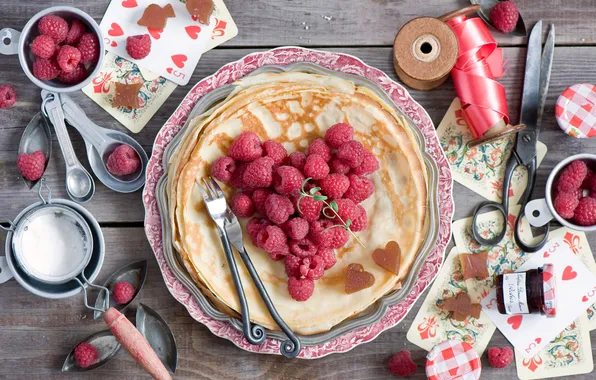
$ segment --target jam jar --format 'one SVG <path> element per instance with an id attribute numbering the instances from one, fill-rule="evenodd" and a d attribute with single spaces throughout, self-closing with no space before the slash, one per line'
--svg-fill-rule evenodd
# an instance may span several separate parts
<path id="1" fill-rule="evenodd" d="M 553 264 L 545 264 L 543 267 L 522 272 L 508 273 L 497 276 L 496 282 L 497 304 L 499 313 L 504 314 L 522 314 L 539 313 L 544 314 L 548 317 L 554 317 L 556 314 L 556 301 L 555 290 L 556 286 L 554 268 Z"/>

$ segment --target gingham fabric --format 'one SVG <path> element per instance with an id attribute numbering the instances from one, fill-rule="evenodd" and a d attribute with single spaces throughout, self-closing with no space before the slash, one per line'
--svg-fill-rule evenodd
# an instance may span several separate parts
<path id="1" fill-rule="evenodd" d="M 555 289 L 556 291 L 556 278 L 553 264 L 545 264 L 543 267 L 543 282 L 544 304 L 544 312 L 547 317 L 556 317 L 556 307 L 557 303 Z"/>
<path id="2" fill-rule="evenodd" d="M 426 374 L 429 380 L 479 380 L 481 371 L 481 364 L 479 356 L 470 344 L 455 340 L 447 340 L 438 344 L 431 350 L 427 356 L 426 369 Z"/>
<path id="3" fill-rule="evenodd" d="M 563 131 L 572 137 L 581 138 L 588 138 L 596 136 L 596 86 L 589 84 L 576 84 L 566 89 L 559 97 L 556 103 L 555 109 L 555 113 L 558 124 Z"/>

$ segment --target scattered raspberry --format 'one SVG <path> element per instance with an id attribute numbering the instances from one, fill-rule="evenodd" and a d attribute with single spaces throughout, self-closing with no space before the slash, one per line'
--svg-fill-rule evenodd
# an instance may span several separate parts
<path id="1" fill-rule="evenodd" d="M 554 201 L 553 205 L 556 211 L 562 218 L 567 219 L 573 218 L 575 210 L 579 203 L 579 200 L 575 192 L 563 193 L 559 193 L 556 197 Z"/>
<path id="2" fill-rule="evenodd" d="M 292 298 L 298 301 L 306 301 L 311 297 L 314 292 L 314 281 L 310 279 L 303 278 L 299 279 L 298 278 L 290 277 L 288 281 L 288 290 Z"/>
<path id="3" fill-rule="evenodd" d="M 234 172 L 236 168 L 236 164 L 234 160 L 230 157 L 226 156 L 222 156 L 215 161 L 211 166 L 211 172 L 212 176 L 218 180 L 226 183 L 230 181 Z"/>
<path id="4" fill-rule="evenodd" d="M 65 43 L 72 46 L 76 45 L 79 41 L 82 36 L 86 31 L 86 27 L 78 19 L 74 19 L 71 24 L 70 28 L 66 36 Z"/>
<path id="5" fill-rule="evenodd" d="M 351 168 L 355 168 L 362 164 L 364 157 L 365 149 L 361 143 L 357 141 L 351 140 L 341 145 L 338 149 L 337 153 L 337 157 L 347 163 Z"/>
<path id="6" fill-rule="evenodd" d="M 374 173 L 375 171 L 379 169 L 379 163 L 376 157 L 369 151 L 365 150 L 363 160 L 361 164 L 352 170 L 353 173 L 359 175 L 365 175 Z"/>
<path id="7" fill-rule="evenodd" d="M 112 291 L 112 295 L 115 302 L 119 304 L 125 304 L 129 302 L 133 299 L 135 294 L 135 290 L 133 286 L 129 282 L 125 281 L 122 281 L 115 283 Z"/>
<path id="8" fill-rule="evenodd" d="M 134 59 L 140 60 L 148 56 L 151 50 L 151 38 L 149 34 L 145 34 L 141 35 L 137 35 L 128 37 L 126 41 L 126 50 L 129 55 Z"/>
<path id="9" fill-rule="evenodd" d="M 299 217 L 296 217 L 289 220 L 285 225 L 285 231 L 287 235 L 290 239 L 299 240 L 304 239 L 307 235 L 309 231 L 309 224 L 306 220 Z"/>
<path id="10" fill-rule="evenodd" d="M 586 197 L 580 200 L 573 217 L 574 221 L 579 225 L 584 226 L 591 226 L 596 225 L 596 198 Z"/>
<path id="11" fill-rule="evenodd" d="M 285 258 L 286 256 L 291 255 L 287 242 L 284 242 L 282 248 L 278 249 L 273 252 L 268 252 L 270 258 L 274 261 L 279 261 Z"/>
<path id="12" fill-rule="evenodd" d="M 292 254 L 286 256 L 285 261 L 285 267 L 286 273 L 289 278 L 294 277 L 296 278 L 300 276 L 300 267 L 302 260 L 302 259 Z"/>
<path id="13" fill-rule="evenodd" d="M 63 71 L 58 75 L 57 79 L 61 82 L 67 84 L 77 84 L 81 82 L 87 78 L 88 74 L 87 70 L 83 64 L 79 63 L 72 72 L 67 73 Z"/>
<path id="14" fill-rule="evenodd" d="M 139 169 L 141 162 L 137 153 L 130 145 L 122 144 L 113 151 L 108 158 L 106 165 L 108 171 L 112 174 L 118 176 L 123 176 L 135 173 Z"/>
<path id="15" fill-rule="evenodd" d="M 350 226 L 350 229 L 355 232 L 362 231 L 364 231 L 368 226 L 368 219 L 366 211 L 362 206 L 358 204 L 358 205 L 355 206 L 359 209 L 359 216 L 355 218 Z"/>
<path id="16" fill-rule="evenodd" d="M 324 262 L 324 269 L 327 270 L 331 268 L 336 264 L 337 260 L 337 259 L 333 250 L 329 248 L 327 248 L 319 247 L 317 251 L 317 256 L 321 257 Z"/>
<path id="17" fill-rule="evenodd" d="M 372 182 L 368 178 L 355 175 L 349 175 L 350 185 L 348 189 L 344 195 L 344 197 L 350 199 L 355 203 L 360 203 L 366 199 L 374 193 L 374 186 Z"/>
<path id="18" fill-rule="evenodd" d="M 233 212 L 237 217 L 246 218 L 250 217 L 255 213 L 255 208 L 250 196 L 244 193 L 239 192 L 234 195 L 231 200 L 231 208 Z"/>
<path id="19" fill-rule="evenodd" d="M 294 213 L 294 206 L 291 200 L 284 196 L 276 194 L 272 194 L 265 200 L 265 209 L 267 217 L 274 223 L 279 225 L 284 223 L 288 220 L 289 216 Z"/>
<path id="20" fill-rule="evenodd" d="M 299 271 L 301 276 L 312 280 L 316 280 L 320 279 L 323 275 L 325 270 L 325 261 L 320 257 L 315 255 L 303 258 L 300 266 Z"/>
<path id="21" fill-rule="evenodd" d="M 353 139 L 354 131 L 353 127 L 347 124 L 343 123 L 339 123 L 334 125 L 326 131 L 325 136 L 325 142 L 332 148 L 337 149 L 343 144 Z"/>
<path id="22" fill-rule="evenodd" d="M 260 140 L 257 134 L 253 132 L 244 132 L 233 142 L 228 150 L 228 155 L 236 160 L 249 162 L 253 161 L 262 156 L 263 151 Z"/>
<path id="23" fill-rule="evenodd" d="M 513 350 L 509 347 L 498 348 L 496 347 L 491 347 L 488 351 L 488 358 L 490 365 L 494 368 L 504 368 L 509 366 L 514 359 L 514 355 Z"/>
<path id="24" fill-rule="evenodd" d="M 567 166 L 563 169 L 556 183 L 555 187 L 557 191 L 562 192 L 570 192 L 580 187 L 584 180 L 587 175 L 588 168 L 585 162 L 580 160 L 577 160 L 572 162 Z"/>
<path id="25" fill-rule="evenodd" d="M 283 146 L 283 145 L 273 140 L 268 140 L 263 143 L 262 149 L 265 157 L 269 157 L 273 159 L 275 163 L 280 165 L 285 162 L 288 156 L 287 151 Z"/>
<path id="26" fill-rule="evenodd" d="M 99 354 L 97 349 L 91 344 L 86 342 L 82 342 L 75 348 L 74 353 L 75 360 L 78 366 L 82 368 L 86 368 L 96 363 L 99 359 Z"/>
<path id="27" fill-rule="evenodd" d="M 342 174 L 333 173 L 322 179 L 321 179 L 319 184 L 321 188 L 322 193 L 329 197 L 329 198 L 333 200 L 341 198 L 347 190 L 350 184 L 349 178 Z"/>
<path id="28" fill-rule="evenodd" d="M 262 187 L 268 187 L 272 184 L 273 178 L 273 170 L 274 162 L 272 158 L 266 157 L 261 157 L 248 164 L 243 176 L 244 183 L 248 186 L 253 188 Z"/>
<path id="29" fill-rule="evenodd" d="M 315 199 L 311 197 L 305 197 L 301 198 L 298 196 L 296 196 L 294 202 L 298 211 L 302 218 L 309 222 L 311 222 L 319 219 L 321 211 L 323 207 L 323 202 L 314 200 Z M 320 192 L 315 194 L 320 195 Z"/>
<path id="30" fill-rule="evenodd" d="M 330 169 L 323 157 L 317 154 L 311 154 L 307 157 L 304 169 L 304 174 L 308 177 L 314 179 L 321 179 L 326 177 L 329 173 Z"/>
<path id="31" fill-rule="evenodd" d="M 336 223 L 341 224 L 347 223 L 347 220 L 354 220 L 360 216 L 361 210 L 357 207 L 358 205 L 354 203 L 351 199 L 339 199 L 336 201 L 337 207 L 338 205 L 337 213 L 341 219 L 340 221 L 337 217 L 333 218 Z"/>
<path id="32" fill-rule="evenodd" d="M 326 144 L 324 139 L 320 138 L 316 138 L 311 144 L 308 149 L 307 155 L 309 156 L 315 154 L 319 155 L 323 158 L 326 163 L 331 159 L 332 155 L 331 148 Z"/>
<path id="33" fill-rule="evenodd" d="M 38 29 L 40 34 L 49 36 L 53 39 L 55 43 L 59 43 L 65 40 L 67 36 L 68 32 L 68 23 L 61 17 L 54 15 L 48 15 L 43 17 L 42 17 L 38 23 Z"/>
<path id="34" fill-rule="evenodd" d="M 45 35 L 40 35 L 35 38 L 31 44 L 31 52 L 36 56 L 42 58 L 46 58 L 46 59 L 50 58 L 54 55 L 57 46 L 53 39 L 49 36 Z"/>
<path id="35" fill-rule="evenodd" d="M 11 85 L 5 84 L 0 86 L 0 109 L 5 109 L 13 107 L 17 100 L 15 88 Z"/>
<path id="36" fill-rule="evenodd" d="M 279 227 L 271 225 L 266 227 L 259 232 L 256 240 L 257 246 L 268 252 L 275 252 L 284 248 L 287 243 L 287 238 L 283 231 Z"/>
<path id="37" fill-rule="evenodd" d="M 52 58 L 51 59 L 37 58 L 33 64 L 33 73 L 35 77 L 41 80 L 51 80 L 56 78 L 60 73 L 61 69 L 56 60 Z"/>
<path id="38" fill-rule="evenodd" d="M 303 182 L 305 179 L 301 171 L 296 168 L 292 166 L 279 166 L 273 175 L 273 184 L 276 191 L 281 194 L 285 194 L 289 195 L 300 191 Z"/>
<path id="39" fill-rule="evenodd" d="M 290 251 L 295 255 L 302 258 L 315 255 L 317 252 L 317 245 L 314 244 L 314 242 L 307 238 L 299 240 L 290 240 L 289 245 Z"/>
<path id="40" fill-rule="evenodd" d="M 61 69 L 65 72 L 69 73 L 73 71 L 77 66 L 81 60 L 81 52 L 74 47 L 67 45 L 63 45 L 57 55 L 57 61 Z"/>
<path id="41" fill-rule="evenodd" d="M 508 33 L 514 30 L 518 20 L 519 14 L 516 4 L 511 1 L 503 1 L 498 3 L 490 10 L 490 18 L 494 25 L 496 29 L 504 33 Z"/>
<path id="42" fill-rule="evenodd" d="M 413 361 L 411 357 L 411 352 L 404 350 L 394 354 L 388 363 L 388 368 L 390 372 L 394 375 L 404 377 L 412 375 L 416 372 L 417 366 Z"/>
<path id="43" fill-rule="evenodd" d="M 306 160 L 307 157 L 305 153 L 301 152 L 294 152 L 289 155 L 289 157 L 290 165 L 296 168 L 301 171 L 303 171 Z"/>
<path id="44" fill-rule="evenodd" d="M 262 216 L 266 216 L 265 202 L 269 195 L 273 194 L 273 191 L 265 188 L 258 188 L 260 189 L 255 189 L 252 195 L 252 200 L 257 212 Z"/>
<path id="45" fill-rule="evenodd" d="M 76 47 L 80 51 L 81 55 L 81 62 L 86 63 L 93 63 L 98 62 L 100 53 L 100 48 L 97 36 L 92 33 L 86 33 L 81 36 L 79 41 Z"/>
<path id="46" fill-rule="evenodd" d="M 24 153 L 18 154 L 17 163 L 17 167 L 22 176 L 27 179 L 31 181 L 37 180 L 41 178 L 44 172 L 45 168 L 45 156 L 41 150 L 38 150 L 31 154 Z"/>
<path id="47" fill-rule="evenodd" d="M 257 236 L 263 229 L 273 224 L 268 220 L 263 218 L 255 217 L 250 219 L 247 223 L 246 228 L 247 233 L 256 246 Z"/>
<path id="48" fill-rule="evenodd" d="M 350 165 L 346 162 L 340 159 L 336 156 L 335 156 L 330 160 L 329 164 L 331 171 L 331 172 L 341 174 L 347 174 L 351 171 Z"/>

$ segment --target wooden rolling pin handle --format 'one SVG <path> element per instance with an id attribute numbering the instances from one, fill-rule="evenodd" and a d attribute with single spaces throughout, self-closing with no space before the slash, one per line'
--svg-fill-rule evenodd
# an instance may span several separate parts
<path id="1" fill-rule="evenodd" d="M 103 317 L 105 322 L 114 336 L 120 343 L 130 354 L 154 379 L 163 380 L 172 380 L 171 376 L 161 361 L 148 342 L 128 319 L 117 310 L 112 307 L 105 312 Z"/>

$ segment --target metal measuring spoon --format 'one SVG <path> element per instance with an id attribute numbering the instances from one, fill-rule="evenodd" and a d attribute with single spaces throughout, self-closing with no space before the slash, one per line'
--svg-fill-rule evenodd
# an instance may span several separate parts
<path id="1" fill-rule="evenodd" d="M 496 30 L 496 29 L 490 18 L 490 12 L 492 8 L 500 2 L 500 0 L 470 0 L 472 4 L 476 4 L 480 5 L 480 9 L 477 14 L 482 18 L 485 23 L 489 25 Z M 516 25 L 513 31 L 506 33 L 512 36 L 525 37 L 527 36 L 527 31 L 523 20 L 521 14 L 519 14 L 518 20 Z"/>
<path id="2" fill-rule="evenodd" d="M 19 156 L 22 153 L 31 154 L 39 150 L 45 155 L 44 173 L 47 168 L 51 156 L 52 146 L 52 141 L 48 118 L 40 112 L 33 117 L 26 127 L 22 135 L 19 146 L 18 152 Z M 32 189 L 40 180 L 31 181 L 23 177 L 23 179 L 29 189 Z"/>
<path id="3" fill-rule="evenodd" d="M 170 328 L 163 318 L 155 311 L 144 304 L 140 303 L 137 309 L 136 316 L 136 327 L 147 340 L 167 370 L 171 373 L 175 373 L 178 360 L 177 348 L 174 336 Z"/>
<path id="4" fill-rule="evenodd" d="M 78 160 L 75 154 L 64 120 L 64 115 L 59 94 L 50 92 L 43 89 L 41 93 L 43 99 L 41 111 L 48 117 L 53 126 L 56 133 L 59 144 L 65 160 L 66 168 L 66 189 L 70 198 L 79 203 L 84 203 L 90 200 L 94 194 L 95 190 L 95 183 L 90 175 Z"/>
<path id="5" fill-rule="evenodd" d="M 116 339 L 109 330 L 105 330 L 93 334 L 87 337 L 73 348 L 67 357 L 62 368 L 62 372 L 81 372 L 93 370 L 103 365 L 113 358 L 117 354 L 121 347 L 120 343 Z M 99 355 L 97 362 L 85 368 L 80 367 L 77 363 L 75 357 L 74 352 L 77 346 L 85 342 L 90 344 L 97 349 Z"/>

